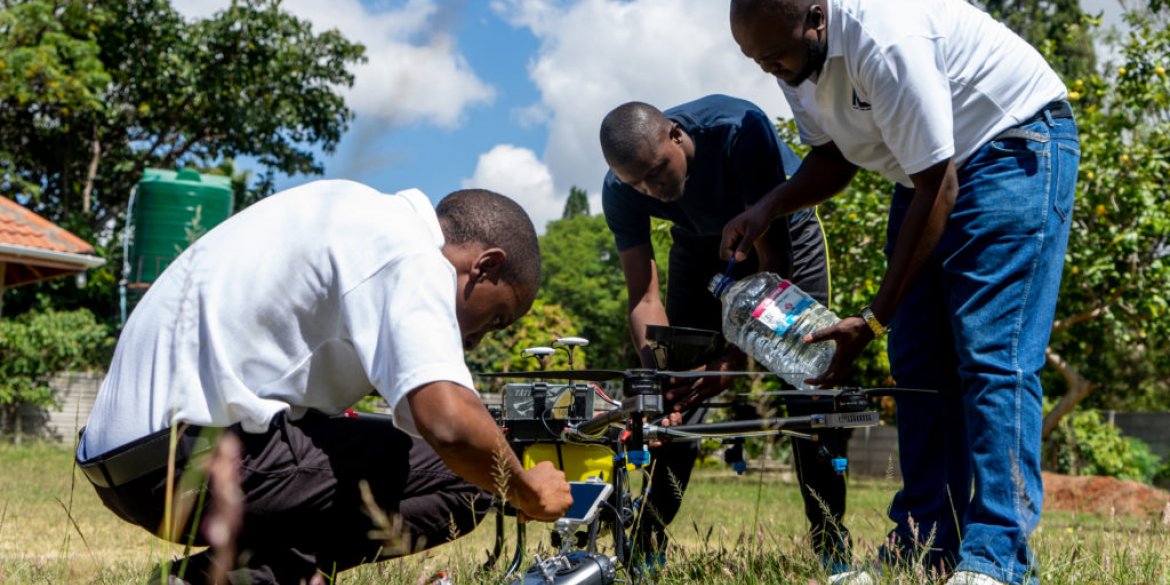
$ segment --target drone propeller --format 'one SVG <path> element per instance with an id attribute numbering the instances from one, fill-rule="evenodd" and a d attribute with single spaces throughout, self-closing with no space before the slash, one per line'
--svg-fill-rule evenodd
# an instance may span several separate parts
<path id="1" fill-rule="evenodd" d="M 478 373 L 477 375 L 482 377 L 503 378 L 528 378 L 554 380 L 606 381 L 630 376 L 630 372 L 626 370 L 612 370 L 590 369 L 588 370 L 548 370 Z"/>
<path id="2" fill-rule="evenodd" d="M 476 374 L 482 377 L 507 378 L 526 378 L 552 380 L 606 381 L 615 379 L 648 376 L 659 378 L 693 379 L 709 377 L 742 376 L 759 377 L 774 376 L 778 375 L 771 372 L 725 371 L 712 372 L 702 371 L 628 370 L 585 369 L 587 370 L 548 370 L 482 373 Z"/>
<path id="3" fill-rule="evenodd" d="M 794 397 L 820 397 L 824 396 L 833 397 L 848 393 L 860 394 L 866 396 L 887 396 L 910 395 L 937 394 L 937 390 L 904 388 L 878 387 L 876 388 L 855 388 L 771 391 L 752 393 L 741 393 L 740 396 L 749 397 L 777 397 L 781 398 Z"/>
<path id="4" fill-rule="evenodd" d="M 727 376 L 742 377 L 767 377 L 785 375 L 781 373 L 775 373 L 766 371 L 762 372 L 742 371 L 691 371 L 661 371 L 656 374 L 661 377 L 670 377 L 682 379 L 687 379 L 711 377 L 723 377 Z"/>
<path id="5" fill-rule="evenodd" d="M 835 397 L 841 394 L 840 390 L 809 389 L 811 390 L 791 390 L 771 391 L 748 393 L 746 392 L 737 394 L 739 397 L 748 398 L 756 398 L 760 397 L 775 398 L 806 398 Z"/>

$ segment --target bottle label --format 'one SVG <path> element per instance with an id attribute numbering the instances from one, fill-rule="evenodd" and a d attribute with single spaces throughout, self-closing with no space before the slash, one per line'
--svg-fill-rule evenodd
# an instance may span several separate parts
<path id="1" fill-rule="evenodd" d="M 753 311 L 752 316 L 777 334 L 785 335 L 802 312 L 812 306 L 814 302 L 812 298 L 803 294 L 788 281 L 781 281 L 757 306 Z"/>

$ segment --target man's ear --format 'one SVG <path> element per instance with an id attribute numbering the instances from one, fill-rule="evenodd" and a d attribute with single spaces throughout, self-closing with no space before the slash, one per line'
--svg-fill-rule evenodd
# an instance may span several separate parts
<path id="1" fill-rule="evenodd" d="M 479 253 L 473 265 L 473 281 L 480 282 L 486 280 L 495 282 L 500 278 L 504 265 L 507 260 L 507 254 L 502 248 L 495 247 L 488 248 Z"/>
<path id="2" fill-rule="evenodd" d="M 820 5 L 815 4 L 810 7 L 809 18 L 809 23 L 814 30 L 821 31 L 825 28 L 827 21 L 824 10 Z"/>
<path id="3" fill-rule="evenodd" d="M 684 132 L 680 124 L 676 122 L 672 122 L 671 129 L 669 133 L 669 137 L 673 142 L 677 144 L 681 144 Z"/>

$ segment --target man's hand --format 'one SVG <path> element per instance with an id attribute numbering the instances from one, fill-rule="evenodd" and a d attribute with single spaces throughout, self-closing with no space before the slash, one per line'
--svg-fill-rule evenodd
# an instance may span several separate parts
<path id="1" fill-rule="evenodd" d="M 806 383 L 823 387 L 840 385 L 852 368 L 854 362 L 870 341 L 874 339 L 873 332 L 863 318 L 856 316 L 850 316 L 829 327 L 812 332 L 803 338 L 803 343 L 812 343 L 833 340 L 836 344 L 836 349 L 828 369 L 820 377 L 807 379 Z"/>
<path id="2" fill-rule="evenodd" d="M 719 393 L 730 385 L 732 381 L 732 377 L 707 377 L 690 380 L 683 379 L 684 384 L 675 387 L 667 391 L 664 395 L 667 405 L 673 405 L 673 412 L 682 412 L 696 406 L 705 400 Z M 721 356 L 694 370 L 710 372 L 723 371 L 738 371 L 744 369 L 747 355 L 735 348 L 729 348 Z"/>
<path id="3" fill-rule="evenodd" d="M 571 491 L 564 472 L 557 469 L 551 462 L 545 461 L 525 471 L 517 479 L 512 493 L 513 503 L 522 513 L 524 517 L 535 520 L 550 522 L 557 520 L 568 510 L 572 503 Z"/>
<path id="4" fill-rule="evenodd" d="M 738 263 L 745 260 L 756 242 L 767 230 L 771 222 L 771 218 L 765 206 L 758 204 L 749 208 L 732 219 L 723 228 L 720 252 L 722 259 L 734 257 Z"/>
<path id="5" fill-rule="evenodd" d="M 500 474 L 507 478 L 508 499 L 528 517 L 539 520 L 552 521 L 560 517 L 572 503 L 570 489 L 563 472 L 558 470 L 549 462 L 543 462 L 531 469 L 524 470 L 496 424 L 476 394 L 451 382 L 439 381 L 422 386 L 406 396 L 419 433 L 455 473 L 483 489 L 494 492 L 499 489 Z"/>

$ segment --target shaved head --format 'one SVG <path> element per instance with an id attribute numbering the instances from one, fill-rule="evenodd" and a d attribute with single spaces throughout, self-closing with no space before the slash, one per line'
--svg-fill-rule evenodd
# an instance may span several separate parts
<path id="1" fill-rule="evenodd" d="M 816 0 L 732 0 L 731 7 L 731 16 L 732 22 L 748 19 L 753 19 L 762 16 L 782 16 L 786 22 L 794 22 L 805 17 L 810 6 L 814 4 Z"/>
<path id="2" fill-rule="evenodd" d="M 603 119 L 600 131 L 600 140 L 604 157 L 611 168 L 623 167 L 638 161 L 640 157 L 645 156 L 647 148 L 651 148 L 666 136 L 672 124 L 658 108 L 642 102 L 628 102 L 614 109 Z"/>

